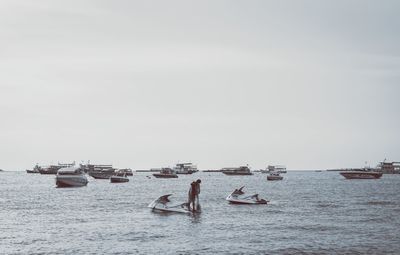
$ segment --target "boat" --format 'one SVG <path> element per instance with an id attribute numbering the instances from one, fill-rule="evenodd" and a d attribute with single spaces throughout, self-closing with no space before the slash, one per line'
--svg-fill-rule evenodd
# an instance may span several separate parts
<path id="1" fill-rule="evenodd" d="M 40 170 L 41 168 L 37 163 L 34 168 L 32 170 L 28 169 L 25 171 L 28 173 L 33 173 L 31 174 L 36 173 L 40 173 Z"/>
<path id="2" fill-rule="evenodd" d="M 126 169 L 120 169 L 117 171 L 125 173 L 127 177 L 128 176 L 133 176 L 133 172 L 132 169 L 128 168 L 124 168 Z"/>
<path id="3" fill-rule="evenodd" d="M 123 171 L 120 171 L 116 172 L 112 177 L 111 175 L 110 182 L 113 183 L 118 183 L 129 182 L 129 178 L 127 177 L 125 172 Z"/>
<path id="4" fill-rule="evenodd" d="M 155 176 L 157 178 L 178 178 L 178 177 L 174 170 L 170 168 L 162 168 L 160 172 L 158 173 L 154 173 L 153 176 Z"/>
<path id="5" fill-rule="evenodd" d="M 265 170 L 261 170 L 261 173 L 269 173 L 274 172 L 283 173 L 287 173 L 286 167 L 282 165 L 269 165 Z"/>
<path id="6" fill-rule="evenodd" d="M 384 174 L 400 174 L 400 162 L 386 162 L 386 158 L 384 161 L 379 163 L 376 170 L 379 172 L 381 172 Z"/>
<path id="7" fill-rule="evenodd" d="M 241 167 L 231 168 L 225 168 L 221 169 L 221 172 L 226 175 L 253 175 L 253 174 L 250 170 L 248 166 L 239 166 Z"/>
<path id="8" fill-rule="evenodd" d="M 58 170 L 56 178 L 56 183 L 57 187 L 79 187 L 86 186 L 88 182 L 83 170 L 81 168 L 73 167 L 65 167 L 67 168 L 62 168 Z"/>
<path id="9" fill-rule="evenodd" d="M 244 186 L 239 189 L 235 189 L 226 199 L 228 201 L 233 204 L 267 204 L 269 201 L 262 199 L 259 198 L 258 194 L 248 195 L 243 191 Z"/>
<path id="10" fill-rule="evenodd" d="M 279 172 L 272 172 L 267 176 L 267 180 L 272 181 L 278 180 L 282 180 L 283 179 L 283 175 L 282 177 Z"/>
<path id="11" fill-rule="evenodd" d="M 378 179 L 382 177 L 383 173 L 381 172 L 377 172 L 370 169 L 364 168 L 366 169 L 361 169 L 349 171 L 344 171 L 339 173 L 347 179 Z"/>
<path id="12" fill-rule="evenodd" d="M 180 213 L 189 214 L 193 212 L 189 210 L 189 205 L 187 202 L 178 204 L 171 202 L 170 198 L 168 197 L 172 196 L 172 194 L 168 194 L 160 197 L 149 204 L 148 207 L 152 209 L 153 211 L 164 212 Z"/>
<path id="13" fill-rule="evenodd" d="M 173 169 L 176 173 L 177 174 L 192 174 L 196 172 L 198 172 L 197 166 L 191 163 L 178 163 Z"/>
<path id="14" fill-rule="evenodd" d="M 114 169 L 112 165 L 98 165 L 89 164 L 85 165 L 82 165 L 82 167 L 88 174 L 90 176 L 96 179 L 110 179 L 115 173 L 115 167 Z"/>
<path id="15" fill-rule="evenodd" d="M 40 167 L 38 170 L 40 174 L 51 174 L 56 175 L 59 169 L 73 167 L 75 166 L 75 162 L 74 162 L 70 164 L 69 163 L 65 164 L 66 163 L 59 163 L 56 165 L 52 165 L 45 167 Z"/>

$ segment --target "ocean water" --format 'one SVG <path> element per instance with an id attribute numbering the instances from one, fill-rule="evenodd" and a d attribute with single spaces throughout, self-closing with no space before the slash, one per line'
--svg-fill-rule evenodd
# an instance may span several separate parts
<path id="1" fill-rule="evenodd" d="M 226 176 L 221 173 L 198 173 L 186 176 L 182 175 L 177 179 L 163 179 L 147 178 L 148 173 L 134 173 L 129 183 L 112 184 L 107 180 L 96 180 L 90 177 L 88 186 L 81 188 L 55 188 L 55 177 L 17 172 L 0 172 L 0 254 L 400 254 L 400 175 L 385 175 L 380 180 L 346 180 L 336 172 L 305 172 L 290 172 L 284 175 L 284 181 L 268 182 L 265 174 L 257 173 L 252 176 Z M 173 193 L 176 201 L 185 201 L 191 180 L 202 179 L 200 199 L 203 212 L 198 215 L 164 214 L 152 212 L 146 205 L 163 194 Z M 224 199 L 229 193 L 240 186 L 245 186 L 245 191 L 258 194 L 271 202 L 267 205 L 230 205 Z"/>

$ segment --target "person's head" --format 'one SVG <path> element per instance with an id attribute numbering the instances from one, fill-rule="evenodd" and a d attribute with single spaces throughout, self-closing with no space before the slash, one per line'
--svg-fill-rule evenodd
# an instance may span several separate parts
<path id="1" fill-rule="evenodd" d="M 201 183 L 201 180 L 199 179 L 195 182 L 199 184 Z"/>

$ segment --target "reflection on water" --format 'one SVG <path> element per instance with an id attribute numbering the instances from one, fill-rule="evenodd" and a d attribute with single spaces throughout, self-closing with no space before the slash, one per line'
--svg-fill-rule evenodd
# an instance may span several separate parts
<path id="1" fill-rule="evenodd" d="M 80 188 L 56 189 L 54 176 L 30 175 L 20 172 L 6 172 L 0 174 L 0 253 L 11 254 L 56 254 L 128 254 L 132 253 L 153 254 L 225 254 L 229 253 L 266 254 L 397 254 L 400 249 L 399 235 L 400 231 L 400 196 L 399 192 L 400 176 L 385 176 L 379 180 L 345 180 L 336 172 L 289 172 L 283 181 L 268 182 L 265 175 L 259 173 L 252 176 L 226 176 L 220 173 L 198 173 L 173 179 L 148 179 L 145 173 L 135 174 L 128 183 L 113 185 L 107 180 L 97 180 L 90 178 L 88 186 Z M 163 194 L 173 193 L 177 201 L 186 201 L 190 183 L 197 178 L 203 179 L 200 197 L 203 213 L 190 215 L 152 212 L 146 205 Z M 228 194 L 244 185 L 249 194 L 256 193 L 272 202 L 267 205 L 245 206 L 228 204 L 225 199 Z"/>

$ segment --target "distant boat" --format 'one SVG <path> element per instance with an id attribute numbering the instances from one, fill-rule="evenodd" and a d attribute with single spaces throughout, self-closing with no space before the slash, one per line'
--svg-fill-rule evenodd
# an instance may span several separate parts
<path id="1" fill-rule="evenodd" d="M 57 165 L 51 165 L 47 167 L 40 167 L 39 169 L 39 173 L 42 174 L 49 174 L 56 175 L 58 171 L 59 170 L 63 168 L 67 168 L 72 167 L 75 165 L 75 162 L 74 162 L 70 164 L 68 163 L 66 164 L 62 163 L 58 163 Z"/>
<path id="2" fill-rule="evenodd" d="M 176 173 L 177 174 L 192 174 L 196 172 L 198 172 L 197 166 L 192 164 L 193 163 L 178 163 L 173 169 Z"/>
<path id="3" fill-rule="evenodd" d="M 40 173 L 40 170 L 41 168 L 37 163 L 34 168 L 32 170 L 28 169 L 25 171 L 28 173 Z"/>
<path id="4" fill-rule="evenodd" d="M 382 172 L 378 172 L 372 171 L 368 169 L 358 169 L 360 170 L 346 171 L 341 172 L 339 173 L 347 179 L 377 179 L 381 178 L 383 174 Z"/>
<path id="5" fill-rule="evenodd" d="M 377 167 L 377 171 L 381 172 L 384 174 L 400 174 L 400 162 L 389 162 L 383 161 L 382 163 L 381 161 Z"/>
<path id="6" fill-rule="evenodd" d="M 274 172 L 283 173 L 287 173 L 287 170 L 285 166 L 281 165 L 270 165 L 264 170 L 259 170 L 263 173 L 269 173 Z"/>
<path id="7" fill-rule="evenodd" d="M 221 169 L 221 172 L 226 175 L 252 175 L 254 174 L 250 171 L 249 167 L 245 166 L 239 166 L 241 167 L 231 168 L 225 168 Z"/>
<path id="8" fill-rule="evenodd" d="M 161 173 L 154 173 L 153 176 L 155 176 L 157 178 L 178 178 L 178 176 L 173 169 L 169 168 L 162 168 L 160 172 Z"/>
<path id="9" fill-rule="evenodd" d="M 57 171 L 56 182 L 57 187 L 79 187 L 86 186 L 88 182 L 88 181 L 82 169 L 81 168 L 73 167 L 66 167 L 68 168 L 63 168 Z"/>
<path id="10" fill-rule="evenodd" d="M 113 183 L 118 183 L 129 182 L 129 178 L 127 176 L 126 178 L 126 173 L 122 171 L 118 171 L 120 172 L 116 172 L 116 174 L 112 176 L 111 175 L 110 182 Z"/>
<path id="11" fill-rule="evenodd" d="M 126 169 L 118 169 L 119 172 L 121 172 L 125 173 L 126 176 L 133 176 L 133 172 L 132 169 L 128 168 L 124 168 Z"/>
<path id="12" fill-rule="evenodd" d="M 96 179 L 110 179 L 111 176 L 114 175 L 115 171 L 115 167 L 114 169 L 112 165 L 96 165 L 89 164 L 85 165 L 81 165 L 81 166 L 88 174 L 90 176 Z"/>
<path id="13" fill-rule="evenodd" d="M 272 181 L 283 180 L 283 176 L 281 176 L 279 172 L 272 172 L 267 176 L 267 180 Z"/>

